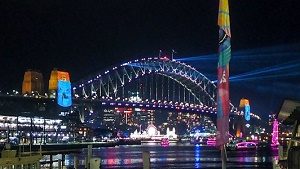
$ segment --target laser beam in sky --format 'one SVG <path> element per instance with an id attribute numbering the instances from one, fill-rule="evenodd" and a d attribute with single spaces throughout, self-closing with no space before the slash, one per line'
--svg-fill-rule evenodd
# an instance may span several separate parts
<path id="1" fill-rule="evenodd" d="M 264 68 L 257 69 L 253 71 L 248 72 L 237 75 L 231 76 L 230 79 L 235 79 L 244 78 L 249 76 L 253 76 L 255 75 L 256 77 L 261 74 L 273 73 L 277 73 L 279 71 L 292 71 L 292 69 L 300 69 L 300 60 L 296 60 L 282 64 L 268 67 Z"/>
<path id="2" fill-rule="evenodd" d="M 250 63 L 250 60 L 246 60 L 249 59 L 258 59 L 258 58 L 262 59 L 262 57 L 274 57 L 278 58 L 283 57 L 291 57 L 300 56 L 300 42 L 299 44 L 279 45 L 274 46 L 270 47 L 257 48 L 253 49 L 248 49 L 236 51 L 233 51 L 232 56 L 232 60 L 241 62 L 241 58 L 242 59 L 247 59 L 242 61 L 249 61 Z M 177 57 L 176 60 L 181 61 L 191 62 L 196 61 L 216 61 L 218 57 L 216 53 L 212 54 L 208 54 L 196 56 L 184 57 Z"/>

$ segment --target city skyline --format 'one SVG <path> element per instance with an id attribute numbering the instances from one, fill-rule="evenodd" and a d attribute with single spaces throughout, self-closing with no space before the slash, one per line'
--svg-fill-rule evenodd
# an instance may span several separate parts
<path id="1" fill-rule="evenodd" d="M 218 1 L 205 1 L 184 3 L 180 2 L 140 2 L 136 1 L 130 2 L 98 2 L 98 4 L 57 2 L 37 3 L 33 1 L 23 2 L 7 2 L 0 7 L 1 17 L 1 47 L 1 61 L 3 69 L 0 74 L 0 78 L 4 79 L 0 85 L 0 89 L 7 90 L 20 89 L 25 69 L 36 69 L 43 73 L 44 79 L 48 79 L 51 71 L 54 67 L 69 71 L 71 75 L 71 81 L 75 82 L 89 75 L 113 65 L 140 58 L 157 56 L 160 49 L 169 52 L 174 48 L 177 52 L 174 59 L 181 59 L 198 56 L 201 60 L 203 55 L 217 54 L 217 7 Z M 256 2 L 249 1 L 230 1 L 232 30 L 232 42 L 233 54 L 231 68 L 232 76 L 237 75 L 290 62 L 295 64 L 296 68 L 289 71 L 298 72 L 300 65 L 297 66 L 299 53 L 299 27 L 296 13 L 299 2 L 295 1 L 284 2 L 278 1 L 265 1 Z M 296 91 L 299 89 L 299 75 L 285 75 L 277 77 L 262 77 L 256 81 L 255 78 L 231 83 L 231 100 L 237 107 L 239 99 L 243 97 L 248 98 L 253 111 L 265 117 L 272 112 L 277 113 L 284 98 L 300 99 Z M 183 61 L 189 64 L 198 66 L 200 72 L 214 80 L 214 73 L 216 74 L 217 61 L 208 61 L 216 55 L 211 55 L 205 62 L 201 61 L 191 62 L 187 60 Z M 275 53 L 283 56 L 276 56 L 271 52 L 264 49 L 275 47 Z M 285 49 L 283 53 L 280 49 L 280 45 Z M 242 56 L 250 56 L 246 59 L 241 59 Z M 275 73 L 267 76 L 275 76 L 279 72 Z"/>

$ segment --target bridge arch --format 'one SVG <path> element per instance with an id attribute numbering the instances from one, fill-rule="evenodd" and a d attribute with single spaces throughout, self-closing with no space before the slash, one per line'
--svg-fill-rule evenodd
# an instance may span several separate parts
<path id="1" fill-rule="evenodd" d="M 125 85 L 142 80 L 139 80 L 146 77 L 146 81 L 151 81 L 152 76 L 157 86 L 152 87 L 148 93 L 146 98 L 141 98 L 141 101 L 154 100 L 158 101 L 177 102 L 185 104 L 197 104 L 203 106 L 216 107 L 216 85 L 200 72 L 191 66 L 184 63 L 166 58 L 160 58 L 157 57 L 153 58 L 145 58 L 127 62 L 98 73 L 94 75 L 82 80 L 74 85 L 73 86 L 73 93 L 75 97 L 78 97 L 94 99 L 111 99 L 128 100 L 124 93 L 128 92 Z M 173 98 L 169 98 L 170 93 L 158 92 L 162 95 L 165 93 L 168 97 L 157 97 L 158 84 L 160 88 L 164 88 L 164 81 L 168 81 L 168 85 L 170 79 L 174 85 L 174 81 L 178 85 L 176 93 L 174 94 L 175 87 L 167 86 L 168 90 L 172 90 L 173 94 Z M 175 95 L 180 98 L 174 99 L 174 95 Z M 157 92 L 153 93 L 153 89 Z M 185 99 L 187 95 L 189 99 Z M 143 85 L 147 87 L 147 84 Z M 154 97 L 154 93 L 157 95 Z M 232 103 L 231 106 L 233 108 Z"/>

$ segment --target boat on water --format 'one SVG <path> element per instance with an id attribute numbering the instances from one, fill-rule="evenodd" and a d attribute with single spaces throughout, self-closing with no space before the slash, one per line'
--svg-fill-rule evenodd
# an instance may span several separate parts
<path id="1" fill-rule="evenodd" d="M 141 140 L 141 144 L 154 144 L 152 145 L 156 144 L 160 144 L 161 143 L 163 139 L 166 139 L 164 138 L 159 138 L 161 139 L 155 139 L 151 140 L 153 139 Z M 167 139 L 168 139 L 170 145 L 171 144 L 175 144 L 179 142 L 177 139 L 173 139 L 166 138 Z"/>
<path id="2" fill-rule="evenodd" d="M 226 149 L 229 150 L 257 150 L 255 149 L 260 150 L 264 150 L 271 149 L 271 144 L 267 142 L 248 141 L 244 140 L 231 140 L 230 142 L 226 144 Z"/>
<path id="3" fill-rule="evenodd" d="M 216 146 L 216 138 L 208 138 L 207 142 L 207 146 Z"/>
<path id="4" fill-rule="evenodd" d="M 246 142 L 241 142 L 236 144 L 236 150 L 252 150 L 257 148 L 257 146 L 255 142 L 251 142 L 245 141 Z"/>
<path id="5" fill-rule="evenodd" d="M 170 143 L 168 138 L 163 138 L 160 143 L 162 147 L 163 146 L 169 146 Z"/>
<path id="6" fill-rule="evenodd" d="M 15 150 L 12 150 L 9 144 L 6 144 L 1 152 L 0 163 L 0 168 L 21 168 L 19 169 L 28 168 L 36 169 L 40 168 L 40 162 L 38 162 L 42 159 L 42 155 L 41 152 L 23 152 Z"/>

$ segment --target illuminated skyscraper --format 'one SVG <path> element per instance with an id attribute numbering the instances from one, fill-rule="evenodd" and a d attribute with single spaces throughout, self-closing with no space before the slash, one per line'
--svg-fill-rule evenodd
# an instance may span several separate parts
<path id="1" fill-rule="evenodd" d="M 167 119 L 168 125 L 173 127 L 176 126 L 177 122 L 177 113 L 172 112 L 168 112 L 168 116 Z"/>
<path id="2" fill-rule="evenodd" d="M 116 126 L 116 123 L 117 115 L 116 115 L 114 110 L 112 109 L 104 109 L 103 112 L 103 119 L 102 124 L 107 128 L 111 130 L 115 130 Z"/>

